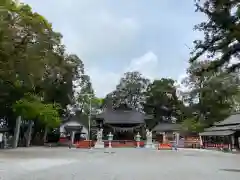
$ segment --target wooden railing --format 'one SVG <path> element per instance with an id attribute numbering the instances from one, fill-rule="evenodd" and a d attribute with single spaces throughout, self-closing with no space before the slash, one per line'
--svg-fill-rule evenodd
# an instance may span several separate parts
<path id="1" fill-rule="evenodd" d="M 137 146 L 137 142 L 136 141 L 126 140 L 115 140 L 111 142 L 111 146 L 114 148 L 129 147 L 135 147 Z M 76 147 L 81 148 L 85 148 L 94 147 L 94 146 L 96 142 L 97 141 L 90 141 L 90 142 L 86 140 L 82 141 L 80 141 L 76 143 Z M 108 147 L 109 145 L 109 141 L 103 141 L 104 143 L 104 147 Z M 144 141 L 140 141 L 140 147 L 143 147 L 144 145 Z"/>
<path id="2" fill-rule="evenodd" d="M 113 140 L 111 143 L 111 144 L 113 148 L 130 147 L 135 147 L 137 146 L 137 142 L 133 140 Z M 184 141 L 183 144 L 179 144 L 178 147 L 187 148 L 200 148 L 200 141 L 194 140 L 186 140 L 188 141 Z M 84 140 L 76 142 L 75 143 L 76 147 L 81 148 L 87 148 L 94 147 L 96 141 L 88 140 Z M 165 148 L 170 149 L 168 148 L 174 144 L 174 142 L 172 141 L 167 142 L 169 143 L 161 143 L 161 147 L 166 146 Z M 60 139 L 59 142 L 63 144 L 70 144 L 70 141 L 65 139 Z M 207 147 L 218 147 L 223 146 L 225 147 L 229 145 L 220 145 L 208 144 Z M 107 147 L 109 146 L 109 142 L 108 140 L 104 140 L 104 146 Z M 144 147 L 145 141 L 140 141 L 140 147 Z"/>

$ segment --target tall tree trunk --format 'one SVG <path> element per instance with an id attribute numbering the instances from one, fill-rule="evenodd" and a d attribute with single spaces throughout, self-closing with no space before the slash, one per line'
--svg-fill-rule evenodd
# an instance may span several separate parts
<path id="1" fill-rule="evenodd" d="M 43 139 L 43 143 L 45 143 L 47 140 L 48 127 L 46 125 L 45 127 Z"/>
<path id="2" fill-rule="evenodd" d="M 13 143 L 12 147 L 15 148 L 17 148 L 18 144 L 20 131 L 21 121 L 21 116 L 18 116 L 16 120 L 16 123 L 14 132 Z"/>
<path id="3" fill-rule="evenodd" d="M 29 120 L 28 124 L 28 128 L 26 138 L 26 147 L 29 147 L 30 146 L 31 138 L 32 140 L 32 135 L 33 123 L 34 125 L 33 121 Z"/>

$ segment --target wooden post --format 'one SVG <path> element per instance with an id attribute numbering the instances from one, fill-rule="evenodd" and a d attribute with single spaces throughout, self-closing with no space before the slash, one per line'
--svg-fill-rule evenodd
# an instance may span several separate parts
<path id="1" fill-rule="evenodd" d="M 14 133 L 13 142 L 12 146 L 13 148 L 17 148 L 18 144 L 20 131 L 21 121 L 21 116 L 18 116 L 16 120 L 16 123 Z"/>

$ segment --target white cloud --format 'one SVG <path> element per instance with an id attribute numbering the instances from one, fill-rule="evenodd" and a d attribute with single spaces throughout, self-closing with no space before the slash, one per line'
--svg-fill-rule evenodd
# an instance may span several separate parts
<path id="1" fill-rule="evenodd" d="M 103 97 L 113 90 L 119 81 L 119 80 L 121 77 L 121 73 L 116 73 L 114 72 L 101 70 L 100 68 L 91 68 L 85 72 L 90 75 L 92 84 L 93 84 L 93 87 L 97 96 L 102 97 Z"/>
<path id="2" fill-rule="evenodd" d="M 158 66 L 159 62 L 158 61 L 158 57 L 151 51 L 148 52 L 142 56 L 137 58 L 132 59 L 132 61 L 130 63 L 129 67 L 127 67 L 125 71 L 137 71 L 141 72 L 144 76 L 150 79 L 152 79 L 156 77 L 158 73 Z"/>
<path id="3" fill-rule="evenodd" d="M 158 62 L 159 64 L 158 57 L 151 51 L 149 51 L 142 56 L 132 59 L 128 66 L 122 69 L 122 71 L 118 72 L 107 71 L 103 71 L 98 68 L 92 68 L 87 71 L 88 74 L 90 74 L 92 83 L 97 95 L 98 96 L 102 97 L 106 95 L 108 93 L 115 89 L 115 87 L 124 73 L 130 71 L 138 71 L 144 75 L 142 76 L 144 76 L 152 80 L 152 79 L 157 78 L 158 74 Z"/>
<path id="4" fill-rule="evenodd" d="M 87 57 L 92 55 L 102 57 L 107 55 L 109 56 L 114 55 L 116 56 L 127 52 L 133 46 L 134 40 L 137 36 L 139 28 L 138 23 L 132 18 L 120 18 L 116 17 L 108 12 L 104 11 L 99 12 L 93 16 L 85 16 L 86 19 L 81 20 L 84 21 L 88 21 L 84 27 L 75 27 L 75 35 L 72 34 L 73 37 L 71 41 L 75 42 L 75 47 L 72 48 L 80 53 L 81 57 Z M 74 41 L 74 37 L 78 37 L 78 41 Z"/>
<path id="5" fill-rule="evenodd" d="M 33 10 L 38 12 L 46 17 L 50 22 L 54 22 L 52 27 L 63 34 L 63 43 L 67 46 L 67 50 L 72 53 L 77 53 L 84 61 L 88 61 L 92 56 L 102 58 L 108 56 L 115 57 L 128 52 L 132 48 L 139 34 L 141 27 L 138 21 L 131 16 L 120 16 L 111 9 L 108 1 L 88 0 L 89 1 L 81 0 L 44 0 L 40 1 L 24 0 L 20 1 L 30 4 L 33 8 Z"/>

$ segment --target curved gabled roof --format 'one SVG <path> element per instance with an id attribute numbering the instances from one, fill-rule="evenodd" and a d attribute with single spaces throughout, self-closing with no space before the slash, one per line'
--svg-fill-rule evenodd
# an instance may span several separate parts
<path id="1" fill-rule="evenodd" d="M 181 129 L 181 125 L 180 124 L 170 123 L 165 123 L 159 122 L 153 129 L 152 131 L 158 132 L 173 131 L 177 131 Z"/>
<path id="2" fill-rule="evenodd" d="M 229 117 L 222 121 L 214 124 L 217 126 L 228 125 L 235 125 L 239 124 L 240 126 L 240 114 L 232 114 L 234 115 L 230 115 Z"/>
<path id="3" fill-rule="evenodd" d="M 134 109 L 129 107 L 127 104 L 121 104 L 121 106 L 114 108 L 109 107 L 107 108 L 101 113 L 97 115 L 96 116 L 97 119 L 103 119 L 104 121 L 104 123 L 113 124 L 138 124 L 145 123 L 145 119 L 149 119 L 151 118 L 150 116 L 146 116 L 145 114 Z"/>

